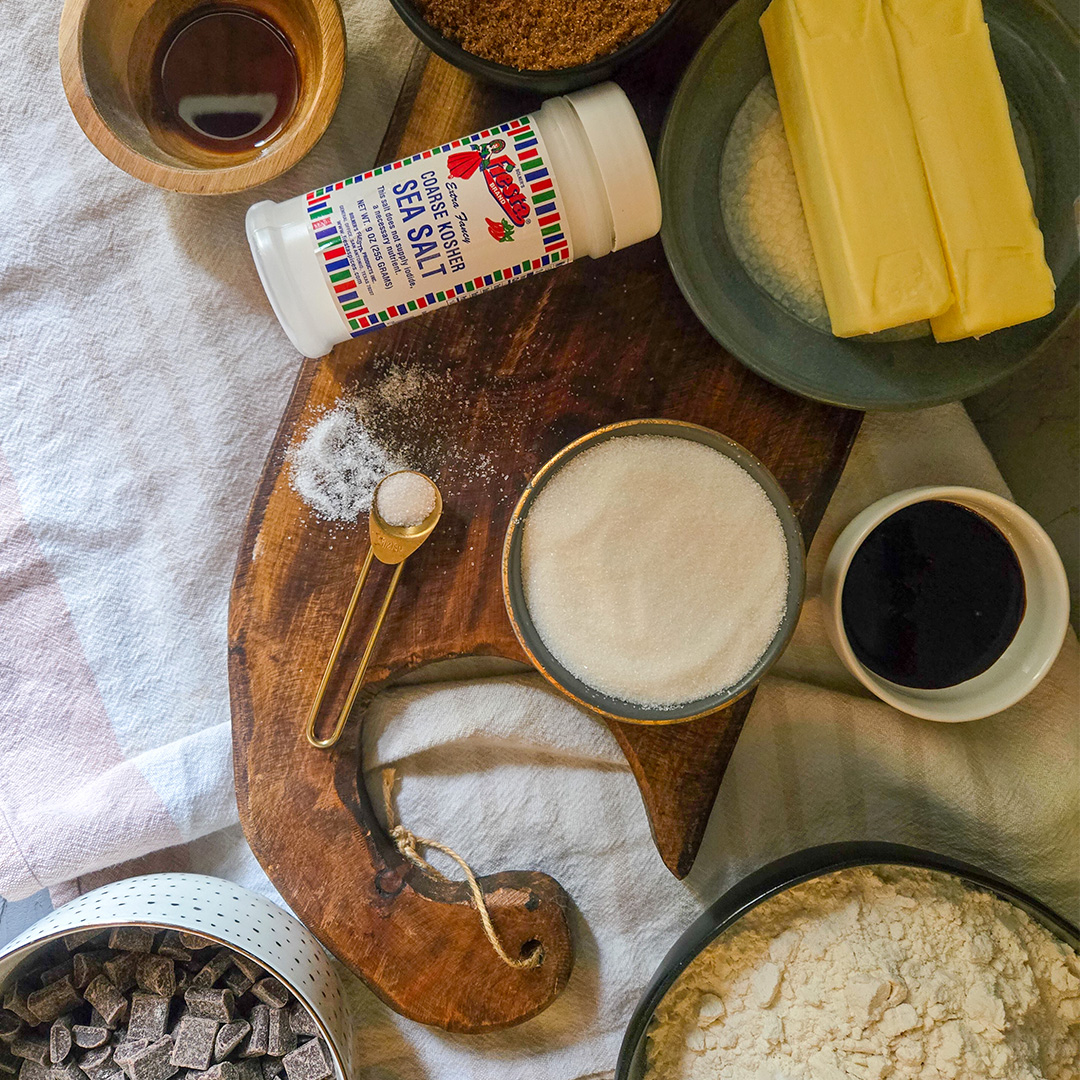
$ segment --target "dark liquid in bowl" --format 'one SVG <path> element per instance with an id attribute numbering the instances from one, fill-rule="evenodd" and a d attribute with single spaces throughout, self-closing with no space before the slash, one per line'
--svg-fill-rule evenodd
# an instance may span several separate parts
<path id="1" fill-rule="evenodd" d="M 199 147 L 224 153 L 249 151 L 266 144 L 280 131 L 295 109 L 299 94 L 300 80 L 295 54 L 287 38 L 273 22 L 257 12 L 239 7 L 214 6 L 201 7 L 177 20 L 166 32 L 155 63 L 155 113 L 159 122 Z"/>
<path id="2" fill-rule="evenodd" d="M 1000 657 L 1017 633 L 1026 605 L 1024 578 L 1017 556 L 1006 538 L 991 522 L 964 506 L 941 500 L 929 500 L 900 509 L 875 528 L 857 550 L 847 571 L 840 608 L 846 634 L 857 659 L 879 677 L 911 688 L 938 689 L 956 685 L 985 671 Z"/>

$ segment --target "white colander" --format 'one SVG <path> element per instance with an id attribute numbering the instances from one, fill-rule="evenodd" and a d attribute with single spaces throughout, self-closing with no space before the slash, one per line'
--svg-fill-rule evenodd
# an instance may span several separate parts
<path id="1" fill-rule="evenodd" d="M 250 957 L 283 983 L 312 1014 L 331 1051 L 337 1073 L 335 1080 L 347 1080 L 351 1072 L 351 1045 L 340 981 L 319 942 L 295 917 L 254 892 L 217 878 L 188 873 L 164 873 L 131 878 L 104 886 L 82 896 L 44 917 L 0 950 L 0 986 L 13 971 L 44 945 L 77 930 L 127 925 L 194 932 Z"/>

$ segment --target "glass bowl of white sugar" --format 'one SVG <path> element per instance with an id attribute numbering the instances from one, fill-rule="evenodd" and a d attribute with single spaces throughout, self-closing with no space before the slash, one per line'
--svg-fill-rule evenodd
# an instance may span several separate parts
<path id="1" fill-rule="evenodd" d="M 745 448 L 713 430 L 678 420 L 642 419 L 606 426 L 572 442 L 541 468 L 523 494 L 508 526 L 503 558 L 503 589 L 507 610 L 520 643 L 534 665 L 554 685 L 582 705 L 611 718 L 640 723 L 672 723 L 693 719 L 723 708 L 751 689 L 783 651 L 798 620 L 805 580 L 805 554 L 800 526 L 786 494 L 766 467 Z"/>

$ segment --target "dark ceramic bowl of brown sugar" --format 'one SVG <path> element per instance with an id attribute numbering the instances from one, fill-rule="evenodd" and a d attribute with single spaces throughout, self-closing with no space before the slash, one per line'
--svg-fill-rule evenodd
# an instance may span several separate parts
<path id="1" fill-rule="evenodd" d="M 564 93 L 607 80 L 617 69 L 641 56 L 672 26 L 685 0 L 672 0 L 656 19 L 639 33 L 617 45 L 614 49 L 587 62 L 570 66 L 526 69 L 495 61 L 471 52 L 426 19 L 424 5 L 413 0 L 390 0 L 399 15 L 419 39 L 433 52 L 451 64 L 484 81 L 545 96 Z M 507 10 L 505 33 L 511 36 L 516 30 L 509 0 L 503 0 Z M 549 0 L 574 9 L 590 8 L 576 0 Z"/>

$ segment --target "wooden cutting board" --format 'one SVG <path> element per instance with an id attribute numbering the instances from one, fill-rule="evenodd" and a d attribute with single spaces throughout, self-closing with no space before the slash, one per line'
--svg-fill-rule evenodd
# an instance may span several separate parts
<path id="1" fill-rule="evenodd" d="M 544 963 L 530 970 L 510 969 L 492 952 L 464 884 L 437 881 L 402 858 L 380 825 L 362 781 L 360 741 L 363 713 L 376 691 L 423 663 L 471 653 L 524 660 L 504 609 L 500 581 L 501 546 L 514 501 L 538 467 L 567 442 L 604 423 L 637 417 L 668 417 L 711 426 L 745 445 L 772 469 L 790 497 L 809 541 L 832 492 L 859 424 L 860 414 L 812 403 L 771 387 L 737 363 L 700 326 L 676 289 L 657 239 L 597 261 L 586 259 L 343 345 L 324 359 L 304 363 L 253 500 L 235 573 L 229 629 L 235 776 L 241 821 L 253 851 L 284 898 L 326 945 L 392 1007 L 411 1018 L 458 1032 L 480 1032 L 518 1023 L 545 1008 L 565 986 L 573 962 L 567 896 L 555 880 L 537 871 L 508 871 L 480 879 L 498 932 L 512 954 L 543 944 Z M 346 394 L 383 405 L 375 417 L 381 437 L 410 446 L 445 494 L 445 516 L 430 541 L 409 561 L 346 735 L 332 752 L 315 750 L 304 740 L 303 723 L 366 549 L 366 527 L 323 523 L 290 488 L 286 454 L 324 410 Z M 660 856 L 678 877 L 689 871 L 751 695 L 716 715 L 679 725 L 652 727 L 608 722 L 638 782 Z M 539 102 L 479 85 L 459 71 L 418 51 L 379 160 L 394 159 L 533 109 Z M 671 37 L 619 81 L 634 101 L 653 146 L 679 72 L 720 13 L 709 0 L 691 0 Z M 368 630 L 361 616 L 342 654 L 341 677 L 330 686 L 323 716 L 335 715 Z M 385 586 L 389 570 L 376 562 L 369 596 Z"/>

